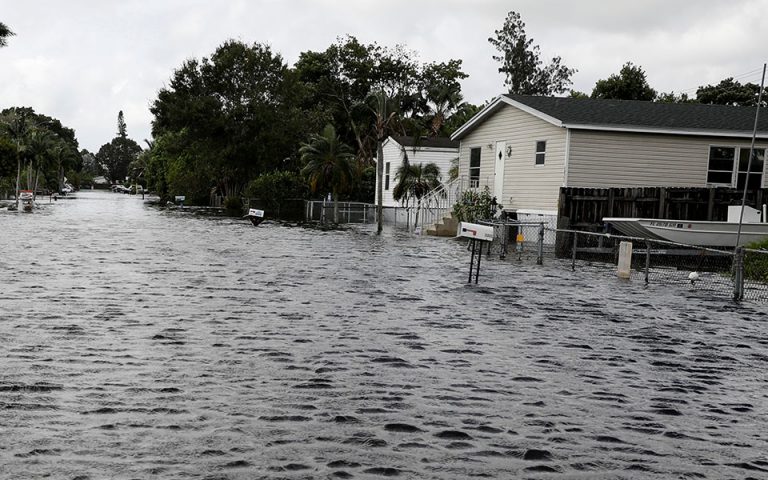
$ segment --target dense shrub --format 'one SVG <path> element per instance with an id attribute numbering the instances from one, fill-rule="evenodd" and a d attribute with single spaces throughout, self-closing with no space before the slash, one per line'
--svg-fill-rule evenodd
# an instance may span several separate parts
<path id="1" fill-rule="evenodd" d="M 751 243 L 745 247 L 749 249 L 760 250 L 765 250 L 765 253 L 760 253 L 746 252 L 744 259 L 744 274 L 746 279 L 768 283 L 768 239 L 762 241 Z"/>
<path id="2" fill-rule="evenodd" d="M 238 196 L 229 196 L 224 199 L 223 205 L 228 214 L 233 215 L 238 215 L 242 214 L 244 206 L 242 199 Z"/>
<path id="3" fill-rule="evenodd" d="M 462 193 L 460 200 L 453 206 L 453 214 L 456 219 L 461 222 L 475 222 L 479 220 L 484 220 L 492 218 L 498 207 L 487 186 L 486 186 L 481 193 L 476 190 L 468 190 Z"/>
<path id="4" fill-rule="evenodd" d="M 288 171 L 275 171 L 261 175 L 249 183 L 246 189 L 246 196 L 253 198 L 258 198 L 262 204 L 275 211 L 279 215 L 280 206 L 288 199 L 305 198 L 307 190 L 306 182 L 301 176 L 294 172 Z"/>

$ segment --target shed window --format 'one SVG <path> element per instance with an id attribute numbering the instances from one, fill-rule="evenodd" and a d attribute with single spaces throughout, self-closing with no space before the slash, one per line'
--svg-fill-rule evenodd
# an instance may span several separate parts
<path id="1" fill-rule="evenodd" d="M 385 181 L 384 186 L 384 190 L 389 190 L 390 184 L 390 162 L 386 162 L 385 165 L 385 174 L 384 179 Z"/>
<path id="2" fill-rule="evenodd" d="M 546 141 L 537 141 L 536 144 L 535 165 L 544 165 L 545 161 L 546 145 Z"/>
<path id="3" fill-rule="evenodd" d="M 475 188 L 479 186 L 480 174 L 480 166 L 481 148 L 478 147 L 470 149 L 470 156 L 469 175 L 470 187 Z"/>

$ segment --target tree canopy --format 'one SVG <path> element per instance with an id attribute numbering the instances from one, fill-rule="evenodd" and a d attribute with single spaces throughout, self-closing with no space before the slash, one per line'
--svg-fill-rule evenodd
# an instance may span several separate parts
<path id="1" fill-rule="evenodd" d="M 16 34 L 7 26 L 4 23 L 0 22 L 0 47 L 4 47 L 7 46 L 7 39 Z"/>
<path id="2" fill-rule="evenodd" d="M 525 31 L 525 24 L 517 12 L 510 10 L 501 29 L 494 32 L 494 36 L 487 39 L 500 54 L 491 57 L 502 64 L 497 71 L 505 75 L 505 86 L 509 88 L 509 93 L 531 95 L 551 95 L 564 93 L 572 83 L 571 77 L 577 71 L 564 65 L 560 56 L 553 57 L 546 66 L 540 58 L 540 47 L 533 44 L 533 39 L 529 39 Z"/>
<path id="3" fill-rule="evenodd" d="M 421 135 L 448 135 L 462 124 L 454 117 L 463 118 L 475 108 L 462 101 L 460 80 L 467 78 L 458 59 L 435 64 L 416 61 L 416 54 L 402 46 L 388 47 L 360 42 L 353 36 L 339 39 L 323 51 L 303 51 L 294 67 L 287 66 L 282 57 L 263 44 L 248 45 L 234 40 L 226 41 L 208 57 L 187 60 L 173 74 L 167 87 L 161 89 L 151 107 L 155 145 L 147 162 L 150 185 L 159 187 L 162 196 L 187 195 L 189 200 L 205 202 L 210 194 L 235 197 L 253 180 L 276 171 L 298 172 L 304 167 L 299 149 L 328 124 L 333 125 L 340 142 L 352 146 L 354 184 L 359 187 L 342 190 L 357 199 L 372 201 L 373 179 L 369 179 L 378 141 L 390 134 Z M 379 115 L 380 98 L 385 98 L 385 114 Z"/>
<path id="4" fill-rule="evenodd" d="M 8 191 L 15 188 L 17 166 L 21 166 L 21 183 L 23 188 L 32 189 L 40 188 L 55 191 L 59 188 L 64 176 L 76 177 L 82 168 L 82 163 L 77 153 L 78 144 L 74 130 L 63 125 L 58 119 L 39 113 L 28 107 L 11 107 L 0 111 L 0 190 Z"/>
<path id="5" fill-rule="evenodd" d="M 126 125 L 122 111 L 119 111 L 117 122 L 118 128 L 117 136 L 109 143 L 102 145 L 96 155 L 96 159 L 102 170 L 105 176 L 111 183 L 124 182 L 129 175 L 129 166 L 137 157 L 142 151 L 141 147 L 133 140 L 128 138 Z"/>
<path id="6" fill-rule="evenodd" d="M 760 89 L 760 86 L 754 83 L 748 83 L 742 84 L 731 77 L 722 80 L 718 85 L 712 85 L 700 86 L 696 92 L 697 100 L 701 103 L 740 106 L 756 106 Z M 766 106 L 765 100 L 762 106 Z"/>
<path id="7" fill-rule="evenodd" d="M 657 94 L 655 90 L 648 85 L 646 75 L 641 66 L 636 66 L 631 62 L 627 62 L 623 66 L 618 74 L 612 74 L 608 79 L 598 80 L 591 94 L 591 98 L 602 99 L 637 100 L 650 101 L 655 99 Z"/>

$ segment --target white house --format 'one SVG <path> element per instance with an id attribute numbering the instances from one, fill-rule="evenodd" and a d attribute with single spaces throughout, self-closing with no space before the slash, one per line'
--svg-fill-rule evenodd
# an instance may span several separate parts
<path id="1" fill-rule="evenodd" d="M 401 205 L 393 199 L 393 190 L 397 182 L 396 175 L 406 156 L 410 164 L 424 164 L 433 163 L 437 165 L 440 170 L 442 182 L 446 182 L 449 177 L 449 170 L 459 155 L 459 142 L 444 138 L 421 138 L 394 136 L 390 136 L 383 142 L 383 152 L 384 172 L 383 179 L 378 178 L 376 190 L 378 193 L 378 184 L 383 180 L 383 193 L 382 198 L 384 207 L 395 207 Z M 378 204 L 378 196 L 375 197 L 376 204 Z"/>
<path id="2" fill-rule="evenodd" d="M 468 177 L 471 187 L 488 187 L 506 210 L 527 214 L 557 215 L 560 187 L 708 187 L 715 186 L 740 187 L 744 185 L 756 108 L 694 104 L 670 104 L 638 101 L 604 100 L 508 95 L 498 97 L 458 130 L 450 139 L 460 142 L 459 175 Z M 750 169 L 749 186 L 765 187 L 765 152 L 768 147 L 768 114 L 761 117 L 757 132 L 756 156 Z"/>

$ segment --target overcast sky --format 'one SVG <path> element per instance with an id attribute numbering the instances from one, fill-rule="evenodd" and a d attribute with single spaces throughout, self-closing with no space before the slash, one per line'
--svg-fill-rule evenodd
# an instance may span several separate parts
<path id="1" fill-rule="evenodd" d="M 416 52 L 422 62 L 462 59 L 469 78 L 462 83 L 465 100 L 479 104 L 504 92 L 503 80 L 487 39 L 502 25 L 508 11 L 514 10 L 522 14 L 528 36 L 540 47 L 543 60 L 560 55 L 567 66 L 578 69 L 572 88 L 590 93 L 596 81 L 617 72 L 627 60 L 642 66 L 653 89 L 694 94 L 697 86 L 716 83 L 727 77 L 758 83 L 766 54 L 768 0 L 505 0 L 206 0 L 0 0 L 0 20 L 17 33 L 0 52 L 0 107 L 27 106 L 58 119 L 75 130 L 81 146 L 94 152 L 115 136 L 118 111 L 123 109 L 129 136 L 141 144 L 150 137 L 151 115 L 147 107 L 186 58 L 209 56 L 223 41 L 232 38 L 248 43 L 267 43 L 292 66 L 301 51 L 326 49 L 336 38 L 350 33 L 363 42 L 391 46 L 402 44 Z"/>

